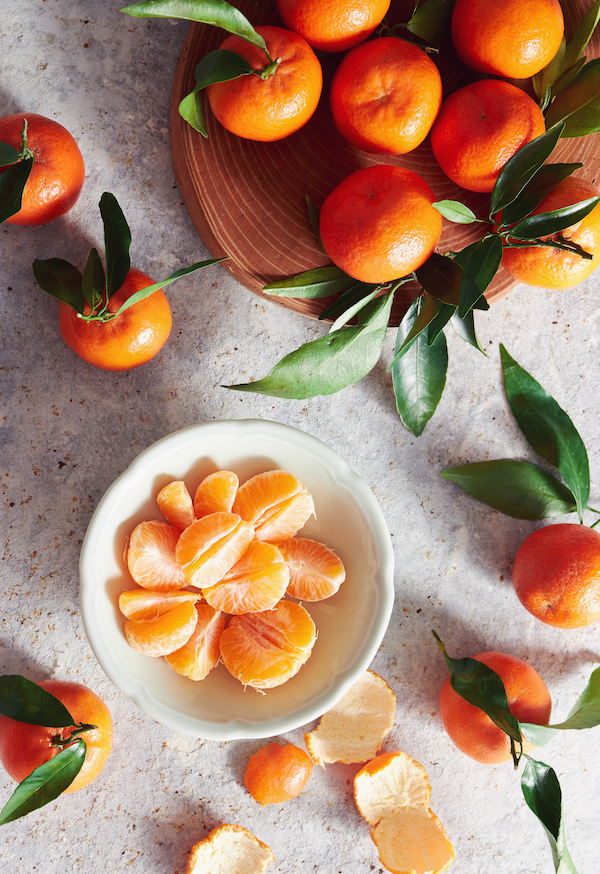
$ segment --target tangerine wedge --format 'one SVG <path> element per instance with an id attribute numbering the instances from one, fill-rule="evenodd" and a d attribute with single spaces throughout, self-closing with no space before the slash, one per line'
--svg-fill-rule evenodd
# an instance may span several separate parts
<path id="1" fill-rule="evenodd" d="M 154 619 L 172 609 L 180 603 L 189 602 L 195 604 L 202 597 L 197 593 L 177 591 L 164 593 L 141 589 L 122 591 L 118 602 L 120 611 L 128 618 L 136 621 Z"/>
<path id="2" fill-rule="evenodd" d="M 193 503 L 187 487 L 183 481 L 173 481 L 164 487 L 157 496 L 157 505 L 169 524 L 180 530 L 182 530 L 189 526 L 196 518 Z"/>
<path id="3" fill-rule="evenodd" d="M 194 604 L 186 601 L 153 619 L 145 620 L 127 620 L 124 624 L 124 633 L 129 644 L 137 651 L 147 656 L 158 657 L 166 655 L 182 647 L 190 638 L 196 627 L 198 620 L 198 615 Z"/>
<path id="4" fill-rule="evenodd" d="M 234 615 L 271 610 L 284 595 L 290 580 L 290 573 L 280 550 L 272 544 L 255 541 L 251 542 L 243 556 L 224 576 L 214 587 L 203 588 L 202 593 L 207 602 L 215 608 Z"/>
<path id="5" fill-rule="evenodd" d="M 196 491 L 194 499 L 194 507 L 196 518 L 217 512 L 231 512 L 239 484 L 239 480 L 236 474 L 230 471 L 220 470 L 209 475 L 201 482 Z"/>
<path id="6" fill-rule="evenodd" d="M 253 539 L 254 530 L 252 524 L 241 519 L 239 515 L 227 512 L 216 512 L 198 519 L 183 531 L 177 543 L 175 554 L 177 562 L 182 568 L 186 582 L 199 588 L 210 587 L 219 581 L 241 557 Z"/>
<path id="7" fill-rule="evenodd" d="M 346 576 L 344 565 L 337 555 L 323 544 L 306 538 L 294 537 L 277 544 L 290 571 L 290 581 L 287 592 L 292 597 L 311 602 L 326 599 L 336 593 Z"/>
<path id="8" fill-rule="evenodd" d="M 311 515 L 315 515 L 314 502 L 309 492 L 293 474 L 282 470 L 273 470 L 256 475 L 239 487 L 233 507 L 233 511 L 254 525 L 256 539 L 263 541 L 280 541 L 294 536 L 303 526 Z"/>
<path id="9" fill-rule="evenodd" d="M 274 859 L 274 855 L 269 847 L 257 839 L 253 834 L 243 827 L 232 824 L 224 824 L 208 832 L 207 837 L 195 844 L 190 854 L 185 874 L 262 874 Z"/>
<path id="10" fill-rule="evenodd" d="M 217 663 L 219 658 L 219 641 L 225 625 L 225 619 L 224 615 L 207 604 L 197 604 L 196 609 L 198 620 L 196 627 L 188 641 L 180 648 L 165 656 L 166 662 L 177 672 L 195 681 L 203 680 Z"/>
<path id="11" fill-rule="evenodd" d="M 164 522 L 152 520 L 139 523 L 132 533 L 127 551 L 127 565 L 133 579 L 142 587 L 156 591 L 172 591 L 183 588 L 189 584 L 181 567 L 176 560 L 176 546 L 180 534 L 179 530 Z"/>
<path id="12" fill-rule="evenodd" d="M 221 658 L 228 670 L 244 685 L 261 690 L 275 687 L 285 682 L 296 674 L 309 657 L 317 637 L 315 625 L 309 613 L 300 605 L 293 602 L 282 600 L 271 610 L 233 617 L 221 637 Z"/>

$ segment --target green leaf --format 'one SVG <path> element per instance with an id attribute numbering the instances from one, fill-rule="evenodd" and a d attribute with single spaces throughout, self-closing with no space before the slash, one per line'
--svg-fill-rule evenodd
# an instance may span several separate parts
<path id="1" fill-rule="evenodd" d="M 416 277 L 428 294 L 445 303 L 449 303 L 457 306 L 460 300 L 460 293 L 463 271 L 459 264 L 451 258 L 434 252 L 429 258 L 416 272 Z"/>
<path id="2" fill-rule="evenodd" d="M 569 489 L 549 473 L 529 463 L 508 459 L 490 460 L 447 469 L 441 472 L 442 478 L 456 483 L 468 494 L 491 507 L 513 518 L 532 520 L 538 520 L 575 512 L 576 508 L 575 500 Z"/>
<path id="3" fill-rule="evenodd" d="M 444 200 L 445 201 L 434 202 L 432 205 L 442 216 L 453 223 L 468 224 L 479 221 L 476 216 L 470 208 L 458 201 Z"/>
<path id="4" fill-rule="evenodd" d="M 210 259 L 200 262 L 195 263 L 187 267 L 176 271 L 164 280 L 146 287 L 138 291 L 127 299 L 115 313 L 113 317 L 114 318 L 122 313 L 127 309 L 142 300 L 146 299 L 159 290 L 163 288 L 179 278 L 190 274 L 219 262 L 227 259 L 221 258 L 219 259 Z"/>
<path id="5" fill-rule="evenodd" d="M 335 320 L 331 326 L 330 333 L 332 333 L 340 329 L 349 322 L 375 298 L 380 292 L 379 286 L 374 288 L 369 294 L 357 301 L 356 301 Z"/>
<path id="6" fill-rule="evenodd" d="M 97 250 L 92 248 L 83 272 L 81 287 L 83 296 L 93 312 L 100 305 L 104 297 L 105 283 L 104 269 Z"/>
<path id="7" fill-rule="evenodd" d="M 495 724 L 507 734 L 511 741 L 511 751 L 516 766 L 521 755 L 522 739 L 518 721 L 514 715 L 510 713 L 505 687 L 500 676 L 485 664 L 472 658 L 455 659 L 447 655 L 444 645 L 434 630 L 433 633 L 450 671 L 450 683 L 455 692 L 469 703 L 485 712 Z"/>
<path id="8" fill-rule="evenodd" d="M 257 382 L 223 387 L 242 391 L 255 392 L 277 397 L 301 399 L 334 393 L 366 376 L 379 360 L 386 334 L 393 297 L 391 293 L 377 298 L 361 312 L 362 322 L 357 326 L 348 327 L 306 344 L 283 358 L 264 379 Z"/>
<path id="9" fill-rule="evenodd" d="M 192 92 L 182 99 L 178 107 L 178 111 L 180 115 L 190 126 L 204 137 L 208 138 L 208 133 L 204 119 L 202 108 L 201 94 L 199 89 L 195 88 Z"/>
<path id="10" fill-rule="evenodd" d="M 558 469 L 575 498 L 580 520 L 587 505 L 590 492 L 590 479 L 588 458 L 584 443 L 568 415 L 542 386 L 512 358 L 501 343 L 500 352 L 507 398 L 518 425 L 532 448 L 543 458 Z"/>
<path id="11" fill-rule="evenodd" d="M 566 48 L 566 41 L 563 35 L 560 46 L 554 58 L 550 61 L 546 67 L 532 77 L 532 84 L 536 95 L 538 99 L 545 98 L 551 87 L 564 69 L 564 59 Z M 541 100 L 541 107 L 545 100 Z"/>
<path id="12" fill-rule="evenodd" d="M 519 149 L 508 161 L 500 172 L 491 195 L 489 215 L 490 219 L 497 212 L 503 209 L 515 200 L 523 189 L 545 162 L 555 147 L 564 128 L 563 124 L 550 128 L 547 132 L 532 140 Z"/>
<path id="13" fill-rule="evenodd" d="M 207 54 L 197 65 L 195 71 L 196 85 L 192 92 L 183 99 L 179 106 L 179 113 L 193 128 L 206 138 L 208 134 L 204 120 L 199 92 L 210 85 L 221 82 L 229 81 L 254 72 L 252 67 L 247 60 L 237 53 L 229 50 L 217 49 Z"/>
<path id="14" fill-rule="evenodd" d="M 596 0 L 585 14 L 570 40 L 566 51 L 563 69 L 566 69 L 577 62 L 582 56 L 597 25 L 600 20 L 600 0 Z"/>
<path id="15" fill-rule="evenodd" d="M 359 282 L 355 282 L 351 287 L 337 297 L 319 316 L 319 320 L 327 319 L 345 311 L 349 307 L 360 301 L 364 301 L 367 296 L 374 290 L 381 290 L 381 286 Z"/>
<path id="16" fill-rule="evenodd" d="M 322 298 L 344 291 L 356 285 L 356 280 L 351 277 L 339 268 L 335 266 L 327 266 L 310 270 L 289 278 L 264 286 L 263 292 L 276 296 L 312 299 Z"/>
<path id="17" fill-rule="evenodd" d="M 437 408 L 445 386 L 448 357 L 446 339 L 443 332 L 431 346 L 424 335 L 420 334 L 404 354 L 398 358 L 399 352 L 412 330 L 429 298 L 422 304 L 419 298 L 412 303 L 397 332 L 395 362 L 392 367 L 392 375 L 397 411 L 404 425 L 416 436 L 420 436 Z"/>
<path id="18" fill-rule="evenodd" d="M 559 94 L 551 104 L 546 113 L 546 125 L 550 127 L 564 121 L 572 114 L 579 111 L 592 101 L 596 100 L 600 95 L 600 59 L 595 59 L 586 64 L 572 83 Z"/>
<path id="19" fill-rule="evenodd" d="M 419 5 L 406 26 L 409 31 L 423 40 L 430 46 L 436 46 L 444 39 L 450 37 L 450 23 L 455 0 L 429 0 Z"/>
<path id="20" fill-rule="evenodd" d="M 238 10 L 223 0 L 146 0 L 122 8 L 121 11 L 134 17 L 165 18 L 178 18 L 216 26 L 226 31 L 237 35 L 266 51 L 266 45 L 264 40 L 257 32 L 245 16 Z"/>
<path id="21" fill-rule="evenodd" d="M 576 170 L 581 168 L 584 164 L 578 163 L 569 164 L 545 164 L 525 186 L 518 197 L 502 211 L 502 225 L 506 227 L 516 223 L 530 214 L 557 185 L 569 176 Z"/>
<path id="22" fill-rule="evenodd" d="M 600 196 L 594 196 L 578 203 L 547 212 L 529 216 L 516 224 L 510 231 L 510 237 L 527 240 L 532 240 L 557 233 L 577 223 L 587 216 L 600 201 Z"/>
<path id="23" fill-rule="evenodd" d="M 19 151 L 9 144 L 0 142 L 0 168 L 10 165 L 18 161 L 20 156 Z"/>
<path id="24" fill-rule="evenodd" d="M 5 675 L 0 677 L 0 714 L 27 724 L 61 728 L 75 725 L 75 721 L 65 706 L 53 695 L 45 690 L 37 684 L 20 675 Z"/>
<path id="25" fill-rule="evenodd" d="M 69 787 L 81 769 L 85 760 L 87 748 L 84 740 L 80 737 L 71 745 L 67 747 L 47 762 L 34 770 L 27 778 L 20 783 L 7 803 L 0 812 L 0 825 L 11 822 L 41 807 L 54 800 Z"/>
<path id="26" fill-rule="evenodd" d="M 465 317 L 461 319 L 456 311 L 451 318 L 451 323 L 455 331 L 459 337 L 482 353 L 487 356 L 487 354 L 480 343 L 476 333 L 474 319 L 474 313 L 472 309 Z"/>
<path id="27" fill-rule="evenodd" d="M 484 238 L 471 253 L 463 269 L 460 299 L 458 311 L 459 317 L 464 318 L 483 295 L 496 274 L 501 262 L 503 249 L 502 240 L 497 234 L 491 234 Z"/>
<path id="28" fill-rule="evenodd" d="M 558 779 L 553 769 L 549 766 L 527 756 L 527 762 L 521 778 L 521 786 L 526 803 L 539 820 L 544 828 L 550 843 L 556 874 L 577 874 L 566 844 L 562 814 L 562 795 Z"/>
<path id="29" fill-rule="evenodd" d="M 27 183 L 34 161 L 32 157 L 10 166 L 0 174 L 0 224 L 20 211 L 22 203 L 23 192 Z"/>
<path id="30" fill-rule="evenodd" d="M 45 260 L 36 259 L 33 264 L 33 272 L 38 285 L 47 293 L 69 306 L 77 312 L 83 313 L 85 302 L 82 292 L 82 276 L 80 271 L 74 266 L 62 259 L 53 258 Z"/>
<path id="31" fill-rule="evenodd" d="M 596 133 L 600 130 L 600 97 L 597 97 L 578 110 L 573 113 L 566 119 L 565 128 L 563 135 L 564 138 L 573 138 L 585 136 Z"/>
<path id="32" fill-rule="evenodd" d="M 131 233 L 124 215 L 114 195 L 108 192 L 104 192 L 101 197 L 99 205 L 104 227 L 106 271 L 106 296 L 108 300 L 120 289 L 128 274 L 130 267 L 129 251 L 131 243 Z"/>
<path id="33" fill-rule="evenodd" d="M 553 84 L 551 90 L 550 98 L 547 105 L 557 96 L 569 86 L 579 74 L 585 65 L 586 61 L 586 57 L 583 57 L 562 72 Z"/>
<path id="34" fill-rule="evenodd" d="M 433 344 L 456 312 L 456 307 L 448 304 L 440 303 L 440 310 L 428 327 L 427 341 L 430 346 Z"/>
<path id="35" fill-rule="evenodd" d="M 596 668 L 593 672 L 584 691 L 570 712 L 566 720 L 560 723 L 546 726 L 542 726 L 530 723 L 521 723 L 521 730 L 525 737 L 537 746 L 542 746 L 549 742 L 559 730 L 579 730 L 591 728 L 600 725 L 600 668 Z"/>
<path id="36" fill-rule="evenodd" d="M 397 333 L 397 339 L 402 335 L 402 342 L 396 345 L 394 357 L 387 370 L 391 370 L 416 339 L 428 326 L 440 312 L 441 305 L 433 296 L 420 297 L 414 302 L 418 304 L 416 310 L 411 306 L 403 318 L 400 326 L 401 330 Z"/>

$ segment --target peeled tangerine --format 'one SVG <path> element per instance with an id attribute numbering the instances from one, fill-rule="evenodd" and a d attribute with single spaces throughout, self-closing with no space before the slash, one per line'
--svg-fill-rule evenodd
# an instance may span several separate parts
<path id="1" fill-rule="evenodd" d="M 315 514 L 314 502 L 309 492 L 296 476 L 284 470 L 272 470 L 254 476 L 239 487 L 232 510 L 254 526 L 254 535 L 257 540 L 276 542 L 292 537 L 302 528 L 310 516 Z"/>
<path id="2" fill-rule="evenodd" d="M 389 752 L 381 755 L 366 764 L 355 776 L 354 793 L 358 810 L 371 827 L 371 836 L 378 849 L 380 861 L 392 874 L 438 874 L 448 868 L 454 860 L 454 852 L 443 826 L 429 807 L 431 788 L 423 767 L 404 752 Z"/>
<path id="3" fill-rule="evenodd" d="M 207 837 L 193 846 L 186 870 L 186 874 L 262 874 L 274 859 L 274 855 L 268 846 L 257 839 L 253 834 L 243 827 L 231 824 L 224 824 L 212 830 Z"/>
<path id="4" fill-rule="evenodd" d="M 343 563 L 335 553 L 323 544 L 306 538 L 294 537 L 277 544 L 289 569 L 290 579 L 287 593 L 292 597 L 311 602 L 322 600 L 330 597 L 337 592 L 346 575 Z"/>
<path id="5" fill-rule="evenodd" d="M 231 512 L 239 484 L 238 476 L 230 471 L 220 470 L 208 475 L 203 480 L 197 488 L 194 499 L 194 510 L 197 518 L 216 512 Z"/>
<path id="6" fill-rule="evenodd" d="M 186 582 L 198 588 L 210 587 L 220 580 L 242 556 L 253 539 L 254 533 L 253 526 L 235 513 L 217 512 L 198 519 L 182 532 L 177 542 L 175 553 L 176 561 L 182 567 Z"/>
<path id="7" fill-rule="evenodd" d="M 271 610 L 284 595 L 290 581 L 290 572 L 281 552 L 275 545 L 258 541 L 252 541 L 239 561 L 214 586 L 202 589 L 202 594 L 208 603 L 217 609 L 233 615 Z"/>
<path id="8" fill-rule="evenodd" d="M 180 533 L 178 529 L 164 522 L 153 520 L 141 522 L 132 532 L 127 551 L 126 560 L 132 578 L 142 587 L 156 591 L 172 591 L 183 588 L 188 584 L 185 574 L 176 559 L 176 548 Z"/>
<path id="9" fill-rule="evenodd" d="M 318 727 L 304 736 L 307 748 L 314 761 L 323 766 L 327 763 L 341 762 L 347 764 L 367 762 L 375 757 L 393 726 L 396 702 L 396 698 L 392 690 L 385 680 L 374 672 L 366 671 L 358 681 L 354 683 L 335 706 L 322 716 Z"/>

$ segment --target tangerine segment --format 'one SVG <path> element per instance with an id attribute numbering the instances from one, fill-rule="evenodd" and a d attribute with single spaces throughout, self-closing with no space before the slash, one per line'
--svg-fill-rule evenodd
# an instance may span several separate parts
<path id="1" fill-rule="evenodd" d="M 203 596 L 210 605 L 229 614 L 238 615 L 246 613 L 271 610 L 284 595 L 290 580 L 290 572 L 279 549 L 272 544 L 255 541 L 251 542 L 243 556 L 224 576 L 216 585 L 202 590 Z"/>
<path id="2" fill-rule="evenodd" d="M 154 619 L 174 608 L 180 603 L 189 602 L 195 604 L 202 597 L 197 593 L 179 591 L 167 593 L 136 589 L 122 592 L 118 603 L 120 611 L 129 619 L 137 621 Z"/>
<path id="3" fill-rule="evenodd" d="M 274 859 L 274 855 L 268 846 L 261 842 L 250 832 L 241 826 L 230 824 L 224 824 L 212 830 L 203 840 L 193 846 L 186 869 L 186 874 L 262 874 Z"/>
<path id="4" fill-rule="evenodd" d="M 176 558 L 176 547 L 179 537 L 179 530 L 168 524 L 160 521 L 152 520 L 139 523 L 134 530 L 131 536 L 127 552 L 127 564 L 132 577 L 143 588 L 165 592 L 183 588 L 188 584 L 184 573 Z"/>
<path id="5" fill-rule="evenodd" d="M 289 569 L 290 580 L 287 592 L 290 596 L 311 602 L 326 599 L 336 593 L 346 576 L 344 565 L 337 555 L 323 544 L 306 538 L 295 537 L 279 543 L 278 546 Z"/>
<path id="6" fill-rule="evenodd" d="M 313 770 L 313 762 L 304 751 L 292 744 L 284 745 L 277 743 L 272 743 L 260 748 L 255 754 L 251 755 L 244 777 L 244 783 L 254 799 L 264 806 L 269 804 L 287 801 L 301 793 Z"/>
<path id="7" fill-rule="evenodd" d="M 160 510 L 167 520 L 167 522 L 176 528 L 182 530 L 189 526 L 195 519 L 194 507 L 191 497 L 185 484 L 183 481 L 173 481 L 164 487 L 157 496 L 157 503 Z"/>
<path id="8" fill-rule="evenodd" d="M 281 600 L 273 610 L 234 616 L 221 636 L 221 658 L 227 668 L 243 685 L 259 689 L 273 688 L 285 682 L 296 674 L 309 657 L 316 639 L 316 627 L 308 612 L 299 604 Z"/>
<path id="9" fill-rule="evenodd" d="M 148 656 L 157 657 L 166 655 L 182 647 L 190 638 L 198 623 L 198 615 L 194 604 L 187 601 L 174 607 L 170 610 L 154 619 L 146 620 L 127 620 L 124 625 L 124 633 L 129 644 L 137 651 Z"/>
<path id="10" fill-rule="evenodd" d="M 254 532 L 252 524 L 241 519 L 239 515 L 233 513 L 221 512 L 207 515 L 197 520 L 182 533 L 176 546 L 176 560 L 182 568 L 187 582 L 199 588 L 210 587 L 219 581 L 241 557 L 253 539 Z"/>
<path id="11" fill-rule="evenodd" d="M 311 515 L 315 515 L 314 503 L 312 497 L 297 477 L 287 471 L 279 470 L 272 470 L 254 476 L 239 487 L 233 508 L 234 512 L 253 524 L 256 539 L 262 541 L 280 541 L 294 536 L 303 526 Z"/>
<path id="12" fill-rule="evenodd" d="M 239 484 L 238 476 L 230 471 L 221 470 L 208 475 L 200 484 L 196 491 L 194 501 L 194 509 L 196 518 L 200 518 L 206 515 L 217 512 L 231 512 Z"/>
<path id="13" fill-rule="evenodd" d="M 198 619 L 197 625 L 190 638 L 182 647 L 165 656 L 166 662 L 177 672 L 195 681 L 201 681 L 216 665 L 219 658 L 219 641 L 225 625 L 225 618 L 223 614 L 206 604 L 197 604 L 196 608 Z"/>

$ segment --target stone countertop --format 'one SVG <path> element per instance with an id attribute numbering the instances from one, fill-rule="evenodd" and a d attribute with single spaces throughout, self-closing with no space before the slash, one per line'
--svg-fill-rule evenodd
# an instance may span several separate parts
<path id="1" fill-rule="evenodd" d="M 430 632 L 435 627 L 452 655 L 461 656 L 498 648 L 534 664 L 552 692 L 555 717 L 565 717 L 599 661 L 598 627 L 564 631 L 540 624 L 519 605 L 511 585 L 511 566 L 520 543 L 540 524 L 509 519 L 472 500 L 438 475 L 444 467 L 493 457 L 536 459 L 513 421 L 502 389 L 499 342 L 568 410 L 589 449 L 593 507 L 598 504 L 600 430 L 598 392 L 598 276 L 565 293 L 519 287 L 478 319 L 486 359 L 451 334 L 448 382 L 440 407 L 421 438 L 415 439 L 396 416 L 389 372 L 394 339 L 390 330 L 380 363 L 363 381 L 333 396 L 293 402 L 226 390 L 220 386 L 263 376 L 282 355 L 325 333 L 322 326 L 257 299 L 218 265 L 168 288 L 174 323 L 170 341 L 155 360 L 136 370 L 116 375 L 89 367 L 65 346 L 58 329 L 57 304 L 36 286 L 30 266 L 35 258 L 62 257 L 82 267 L 91 245 L 103 248 L 98 202 L 103 190 L 115 193 L 132 228 L 132 263 L 158 278 L 207 256 L 183 205 L 171 164 L 168 128 L 170 84 L 187 28 L 186 22 L 132 20 L 106 0 L 2 0 L 0 22 L 0 116 L 24 110 L 56 118 L 78 139 L 86 165 L 86 181 L 79 203 L 66 217 L 39 228 L 0 227 L 2 520 L 0 672 L 84 681 L 107 701 L 115 722 L 115 748 L 102 776 L 85 791 L 65 796 L 1 830 L 2 870 L 8 874 L 73 871 L 183 874 L 191 846 L 216 825 L 230 821 L 246 827 L 274 850 L 273 874 L 365 874 L 383 871 L 367 829 L 352 800 L 353 765 L 316 768 L 303 794 L 290 803 L 259 808 L 242 785 L 246 762 L 262 741 L 213 742 L 178 734 L 146 716 L 106 678 L 89 647 L 79 611 L 78 554 L 90 517 L 106 489 L 145 446 L 193 422 L 259 417 L 298 427 L 329 444 L 372 487 L 387 520 L 396 554 L 396 602 L 388 632 L 371 666 L 391 684 L 398 700 L 395 726 L 383 749 L 402 749 L 424 765 L 433 788 L 432 807 L 445 826 L 456 851 L 455 874 L 550 874 L 553 862 L 543 829 L 526 806 L 511 765 L 481 766 L 458 752 L 448 740 L 437 714 L 437 697 L 447 670 Z M 555 768 L 562 785 L 567 842 L 579 874 L 596 874 L 600 804 L 600 729 L 563 734 L 540 756 Z M 0 795 L 4 805 L 15 784 L 1 772 Z M 307 726 L 284 736 L 301 746 Z"/>

